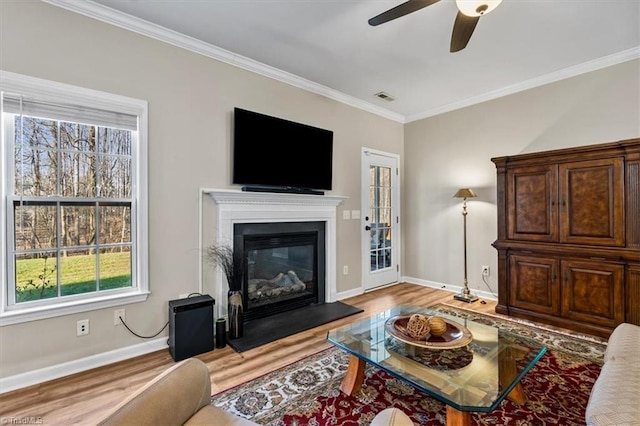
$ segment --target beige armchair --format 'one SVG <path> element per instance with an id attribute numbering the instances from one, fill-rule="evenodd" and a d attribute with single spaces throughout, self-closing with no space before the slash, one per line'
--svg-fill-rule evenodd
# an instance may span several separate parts
<path id="1" fill-rule="evenodd" d="M 173 366 L 145 385 L 120 404 L 110 413 L 97 424 L 102 425 L 214 425 L 218 426 L 245 425 L 256 425 L 254 423 L 228 413 L 218 408 L 211 406 L 211 385 L 209 372 L 207 366 L 197 358 L 189 358 Z"/>
<path id="2" fill-rule="evenodd" d="M 256 425 L 255 423 L 233 415 L 211 405 L 211 385 L 209 372 L 207 366 L 197 358 L 189 358 L 173 366 L 164 372 L 130 396 L 116 407 L 97 424 L 102 425 L 213 425 L 217 426 Z M 409 426 L 414 425 L 406 414 L 395 408 L 391 408 L 383 411 L 377 415 L 372 424 L 376 426 Z"/>

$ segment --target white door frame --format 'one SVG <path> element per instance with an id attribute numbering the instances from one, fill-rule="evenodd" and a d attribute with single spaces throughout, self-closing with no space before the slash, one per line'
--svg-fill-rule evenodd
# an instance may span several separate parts
<path id="1" fill-rule="evenodd" d="M 400 187 L 400 155 L 363 147 L 361 151 L 361 243 L 362 285 L 363 291 L 367 291 L 377 287 L 399 281 L 401 274 L 400 266 L 401 260 Z M 370 223 L 365 219 L 369 214 L 369 168 L 371 164 L 375 164 L 376 157 L 387 163 L 391 160 L 394 164 L 395 172 L 392 173 L 392 198 L 391 202 L 393 219 L 391 225 L 391 249 L 392 257 L 391 268 L 381 271 L 371 272 L 371 236 L 370 231 L 364 228 Z"/>

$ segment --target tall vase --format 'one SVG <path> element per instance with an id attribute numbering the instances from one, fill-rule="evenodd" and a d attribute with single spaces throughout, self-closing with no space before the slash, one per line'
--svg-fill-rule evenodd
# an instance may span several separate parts
<path id="1" fill-rule="evenodd" d="M 243 309 L 243 295 L 241 290 L 228 290 L 228 303 L 229 339 L 235 339 L 243 337 L 243 324 L 244 320 Z"/>

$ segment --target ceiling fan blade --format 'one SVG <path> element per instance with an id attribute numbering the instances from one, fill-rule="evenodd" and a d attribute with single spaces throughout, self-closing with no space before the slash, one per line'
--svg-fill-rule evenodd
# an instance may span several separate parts
<path id="1" fill-rule="evenodd" d="M 424 8 L 438 2 L 440 0 L 409 0 L 372 18 L 367 21 L 372 26 L 376 26 L 387 22 Z"/>
<path id="2" fill-rule="evenodd" d="M 465 48 L 469 41 L 480 18 L 481 17 L 470 17 L 458 11 L 454 24 L 450 47 L 450 52 L 457 52 Z"/>

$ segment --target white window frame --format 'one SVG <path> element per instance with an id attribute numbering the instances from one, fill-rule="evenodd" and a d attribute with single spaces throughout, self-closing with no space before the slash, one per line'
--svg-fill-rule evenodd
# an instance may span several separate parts
<path id="1" fill-rule="evenodd" d="M 7 213 L 12 177 L 13 152 L 8 152 L 7 145 L 4 141 L 6 133 L 4 120 L 0 120 L 0 134 L 3 141 L 0 147 L 0 174 L 3 184 L 0 185 L 0 260 L 0 326 L 8 325 L 145 301 L 150 293 L 148 278 L 148 182 L 147 169 L 148 105 L 146 101 L 31 77 L 0 70 L 0 92 L 15 93 L 53 102 L 81 105 L 86 107 L 134 115 L 138 116 L 138 132 L 137 143 L 132 141 L 132 160 L 135 164 L 134 169 L 134 185 L 132 189 L 132 217 L 133 225 L 131 231 L 132 249 L 132 288 L 118 292 L 90 293 L 82 298 L 60 298 L 44 304 L 10 305 L 8 294 L 10 283 L 8 261 L 7 256 L 9 242 L 13 241 L 13 235 L 8 235 L 9 226 Z"/>

